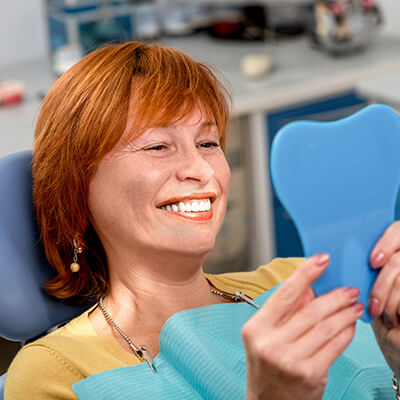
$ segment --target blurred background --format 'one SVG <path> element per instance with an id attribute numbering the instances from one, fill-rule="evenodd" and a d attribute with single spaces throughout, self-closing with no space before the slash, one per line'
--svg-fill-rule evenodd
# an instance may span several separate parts
<path id="1" fill-rule="evenodd" d="M 271 189 L 268 166 L 269 148 L 276 132 L 285 124 L 296 119 L 322 121 L 342 118 L 372 102 L 382 102 L 400 110 L 400 2 L 393 0 L 266 0 L 260 1 L 238 0 L 156 0 L 152 1 L 124 0 L 0 0 L 0 157 L 32 146 L 35 122 L 43 99 L 54 81 L 85 54 L 109 42 L 117 43 L 132 40 L 154 41 L 185 51 L 200 61 L 215 67 L 233 95 L 233 109 L 228 131 L 227 157 L 232 169 L 232 180 L 226 220 L 205 268 L 207 272 L 218 273 L 253 269 L 275 257 L 302 256 L 302 249 L 294 224 Z M 18 345 L 3 340 L 0 344 L 0 375 L 5 370 Z"/>

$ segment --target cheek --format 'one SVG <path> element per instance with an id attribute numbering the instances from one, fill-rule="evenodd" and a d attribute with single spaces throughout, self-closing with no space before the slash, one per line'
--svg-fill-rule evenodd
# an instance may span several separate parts
<path id="1" fill-rule="evenodd" d="M 128 195 L 129 181 L 129 173 L 128 169 L 119 168 L 119 165 L 115 165 L 116 163 L 102 161 L 104 162 L 100 164 L 92 180 L 89 185 L 88 200 L 88 205 L 92 218 L 92 222 L 98 227 L 102 229 L 108 229 L 114 222 L 122 218 L 120 210 L 125 209 Z"/>
<path id="2" fill-rule="evenodd" d="M 218 165 L 216 165 L 215 169 L 217 172 L 217 179 L 221 187 L 222 194 L 227 195 L 229 189 L 231 174 L 230 168 L 228 163 L 225 157 L 222 158 L 224 159 L 219 160 Z"/>
<path id="3" fill-rule="evenodd" d="M 143 163 L 123 162 L 117 167 L 105 164 L 98 171 L 89 186 L 89 192 L 88 205 L 94 219 L 97 223 L 103 222 L 124 224 L 128 221 L 134 220 L 140 223 L 147 215 L 146 210 L 154 204 L 157 193 L 165 180 L 166 170 L 161 168 L 157 168 L 150 163 Z"/>
<path id="4" fill-rule="evenodd" d="M 118 200 L 116 191 L 110 190 L 108 183 L 95 177 L 89 185 L 88 202 L 88 206 L 91 216 L 92 222 L 97 231 L 106 229 L 110 225 L 110 221 L 115 217 L 113 207 Z"/>

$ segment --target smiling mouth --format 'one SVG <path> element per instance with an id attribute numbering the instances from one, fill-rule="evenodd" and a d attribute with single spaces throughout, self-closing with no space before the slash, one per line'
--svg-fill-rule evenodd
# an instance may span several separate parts
<path id="1" fill-rule="evenodd" d="M 181 213 L 190 212 L 194 213 L 203 212 L 208 212 L 211 208 L 211 199 L 205 199 L 203 200 L 189 200 L 185 202 L 183 201 L 173 203 L 161 206 L 160 208 L 167 211 L 172 211 Z"/>
<path id="2" fill-rule="evenodd" d="M 211 219 L 213 214 L 211 204 L 215 199 L 215 195 L 211 198 L 191 199 L 190 198 L 182 199 L 178 201 L 174 199 L 168 203 L 160 206 L 158 208 L 169 213 L 171 215 L 177 216 L 195 221 L 206 221 Z"/>

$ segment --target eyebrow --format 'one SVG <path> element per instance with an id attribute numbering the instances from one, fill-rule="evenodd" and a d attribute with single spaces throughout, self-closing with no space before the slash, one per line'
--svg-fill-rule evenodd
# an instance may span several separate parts
<path id="1" fill-rule="evenodd" d="M 204 122 L 201 124 L 201 128 L 203 128 L 213 126 L 217 126 L 216 122 L 214 121 L 206 121 L 208 122 Z"/>
<path id="2" fill-rule="evenodd" d="M 200 124 L 200 130 L 203 130 L 201 129 L 217 126 L 216 122 L 211 121 L 207 121 Z M 159 129 L 157 128 L 166 129 L 172 129 L 176 128 L 176 124 L 170 124 L 166 125 L 155 125 L 151 127 L 154 129 Z"/>

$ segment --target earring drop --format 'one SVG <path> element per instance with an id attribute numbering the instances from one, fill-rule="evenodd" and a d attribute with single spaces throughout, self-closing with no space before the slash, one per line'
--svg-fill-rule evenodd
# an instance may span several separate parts
<path id="1" fill-rule="evenodd" d="M 80 270 L 80 266 L 78 262 L 78 254 L 81 254 L 83 251 L 82 247 L 80 247 L 75 239 L 73 239 L 74 250 L 73 261 L 70 266 L 71 272 L 74 273 L 78 272 Z"/>

